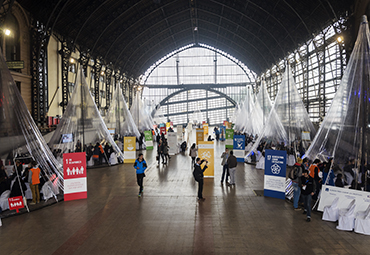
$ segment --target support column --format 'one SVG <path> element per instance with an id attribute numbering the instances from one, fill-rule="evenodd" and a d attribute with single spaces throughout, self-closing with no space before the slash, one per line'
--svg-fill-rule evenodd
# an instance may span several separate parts
<path id="1" fill-rule="evenodd" d="M 94 62 L 94 74 L 95 72 L 94 79 L 94 93 L 95 103 L 99 110 L 100 108 L 100 90 L 99 86 L 100 74 L 102 67 L 101 60 L 97 58 Z"/>
<path id="2" fill-rule="evenodd" d="M 62 101 L 61 103 L 62 109 L 63 114 L 65 110 L 68 103 L 68 74 L 69 60 L 71 53 L 70 47 L 70 43 L 66 40 L 65 40 L 61 42 L 62 46 L 61 50 L 58 52 L 61 54 L 62 64 Z"/>
<path id="3" fill-rule="evenodd" d="M 111 100 L 111 93 L 112 71 L 111 67 L 108 66 L 106 69 L 105 74 L 106 72 L 106 109 L 109 109 Z"/>

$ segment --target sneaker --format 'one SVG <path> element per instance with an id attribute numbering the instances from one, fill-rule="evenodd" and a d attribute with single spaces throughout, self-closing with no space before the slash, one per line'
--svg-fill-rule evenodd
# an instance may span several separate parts
<path id="1" fill-rule="evenodd" d="M 295 211 L 300 211 L 302 209 L 300 208 L 294 208 Z"/>
<path id="2" fill-rule="evenodd" d="M 312 220 L 309 218 L 307 218 L 306 221 L 309 222 Z"/>
<path id="3" fill-rule="evenodd" d="M 304 209 L 303 214 L 307 214 L 307 211 L 305 210 Z"/>
<path id="4" fill-rule="evenodd" d="M 205 198 L 198 198 L 198 201 L 205 201 Z"/>
<path id="5" fill-rule="evenodd" d="M 141 193 L 140 194 L 139 192 L 138 197 L 141 197 Z"/>
<path id="6" fill-rule="evenodd" d="M 28 204 L 32 205 L 35 205 L 37 203 L 34 202 L 32 202 Z"/>

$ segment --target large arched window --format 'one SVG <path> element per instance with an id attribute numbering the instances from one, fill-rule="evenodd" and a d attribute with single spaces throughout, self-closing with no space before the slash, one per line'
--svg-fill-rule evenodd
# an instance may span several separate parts
<path id="1" fill-rule="evenodd" d="M 247 86 L 254 86 L 256 74 L 250 70 L 242 63 L 235 58 L 226 53 L 206 45 L 201 45 L 201 47 L 185 47 L 167 55 L 167 57 L 154 64 L 144 75 L 142 79 L 144 87 L 143 94 L 143 98 L 151 101 L 153 105 L 162 105 L 157 111 L 157 115 L 163 115 L 176 124 L 184 124 L 188 122 L 195 110 L 200 110 L 203 114 L 204 118 L 209 124 L 214 125 L 220 124 L 232 116 L 236 102 L 240 102 L 244 98 Z"/>
<path id="2" fill-rule="evenodd" d="M 5 41 L 4 39 L 5 45 L 5 47 L 3 46 L 5 49 L 5 53 L 6 61 L 13 61 L 20 60 L 20 38 L 19 25 L 17 19 L 11 14 L 9 14 L 5 22 L 4 27 Z"/>

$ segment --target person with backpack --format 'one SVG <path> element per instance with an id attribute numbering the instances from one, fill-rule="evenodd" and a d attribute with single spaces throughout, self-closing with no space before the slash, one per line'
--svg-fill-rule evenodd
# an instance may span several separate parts
<path id="1" fill-rule="evenodd" d="M 293 168 L 290 172 L 289 174 L 289 178 L 292 180 L 293 190 L 293 204 L 294 210 L 299 211 L 298 204 L 301 192 L 301 179 L 303 171 L 305 170 L 303 165 L 302 164 L 303 160 L 300 158 L 298 158 L 296 163 L 294 164 Z"/>
<path id="2" fill-rule="evenodd" d="M 136 170 L 137 179 L 137 183 L 139 186 L 139 192 L 138 197 L 142 197 L 141 196 L 143 192 L 143 179 L 145 176 L 145 171 L 147 168 L 147 164 L 143 157 L 143 155 L 144 154 L 140 153 L 138 158 L 135 160 L 134 167 Z"/>
<path id="3" fill-rule="evenodd" d="M 312 164 L 309 168 L 309 175 L 314 179 L 316 187 L 318 188 L 313 196 L 313 199 L 316 200 L 317 200 L 318 195 L 320 188 L 322 173 L 320 170 L 319 165 L 321 161 L 319 159 L 315 159 Z"/>
<path id="4" fill-rule="evenodd" d="M 205 199 L 202 194 L 204 181 L 204 172 L 208 167 L 208 161 L 207 161 L 203 159 L 202 160 L 198 157 L 197 159 L 196 157 L 196 163 L 194 164 L 194 168 L 193 175 L 195 179 L 198 183 L 198 200 L 200 201 L 204 201 Z M 203 168 L 202 170 L 201 165 L 205 162 L 206 162 Z"/>

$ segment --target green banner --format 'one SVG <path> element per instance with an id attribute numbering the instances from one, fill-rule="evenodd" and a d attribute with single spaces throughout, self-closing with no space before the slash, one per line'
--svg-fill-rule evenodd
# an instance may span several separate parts
<path id="1" fill-rule="evenodd" d="M 226 129 L 225 138 L 226 138 L 225 145 L 226 148 L 233 148 L 233 142 L 234 130 L 232 129 Z"/>
<path id="2" fill-rule="evenodd" d="M 152 132 L 150 131 L 144 131 L 145 138 L 146 144 L 146 149 L 148 150 L 152 150 L 153 148 L 153 139 Z"/>

